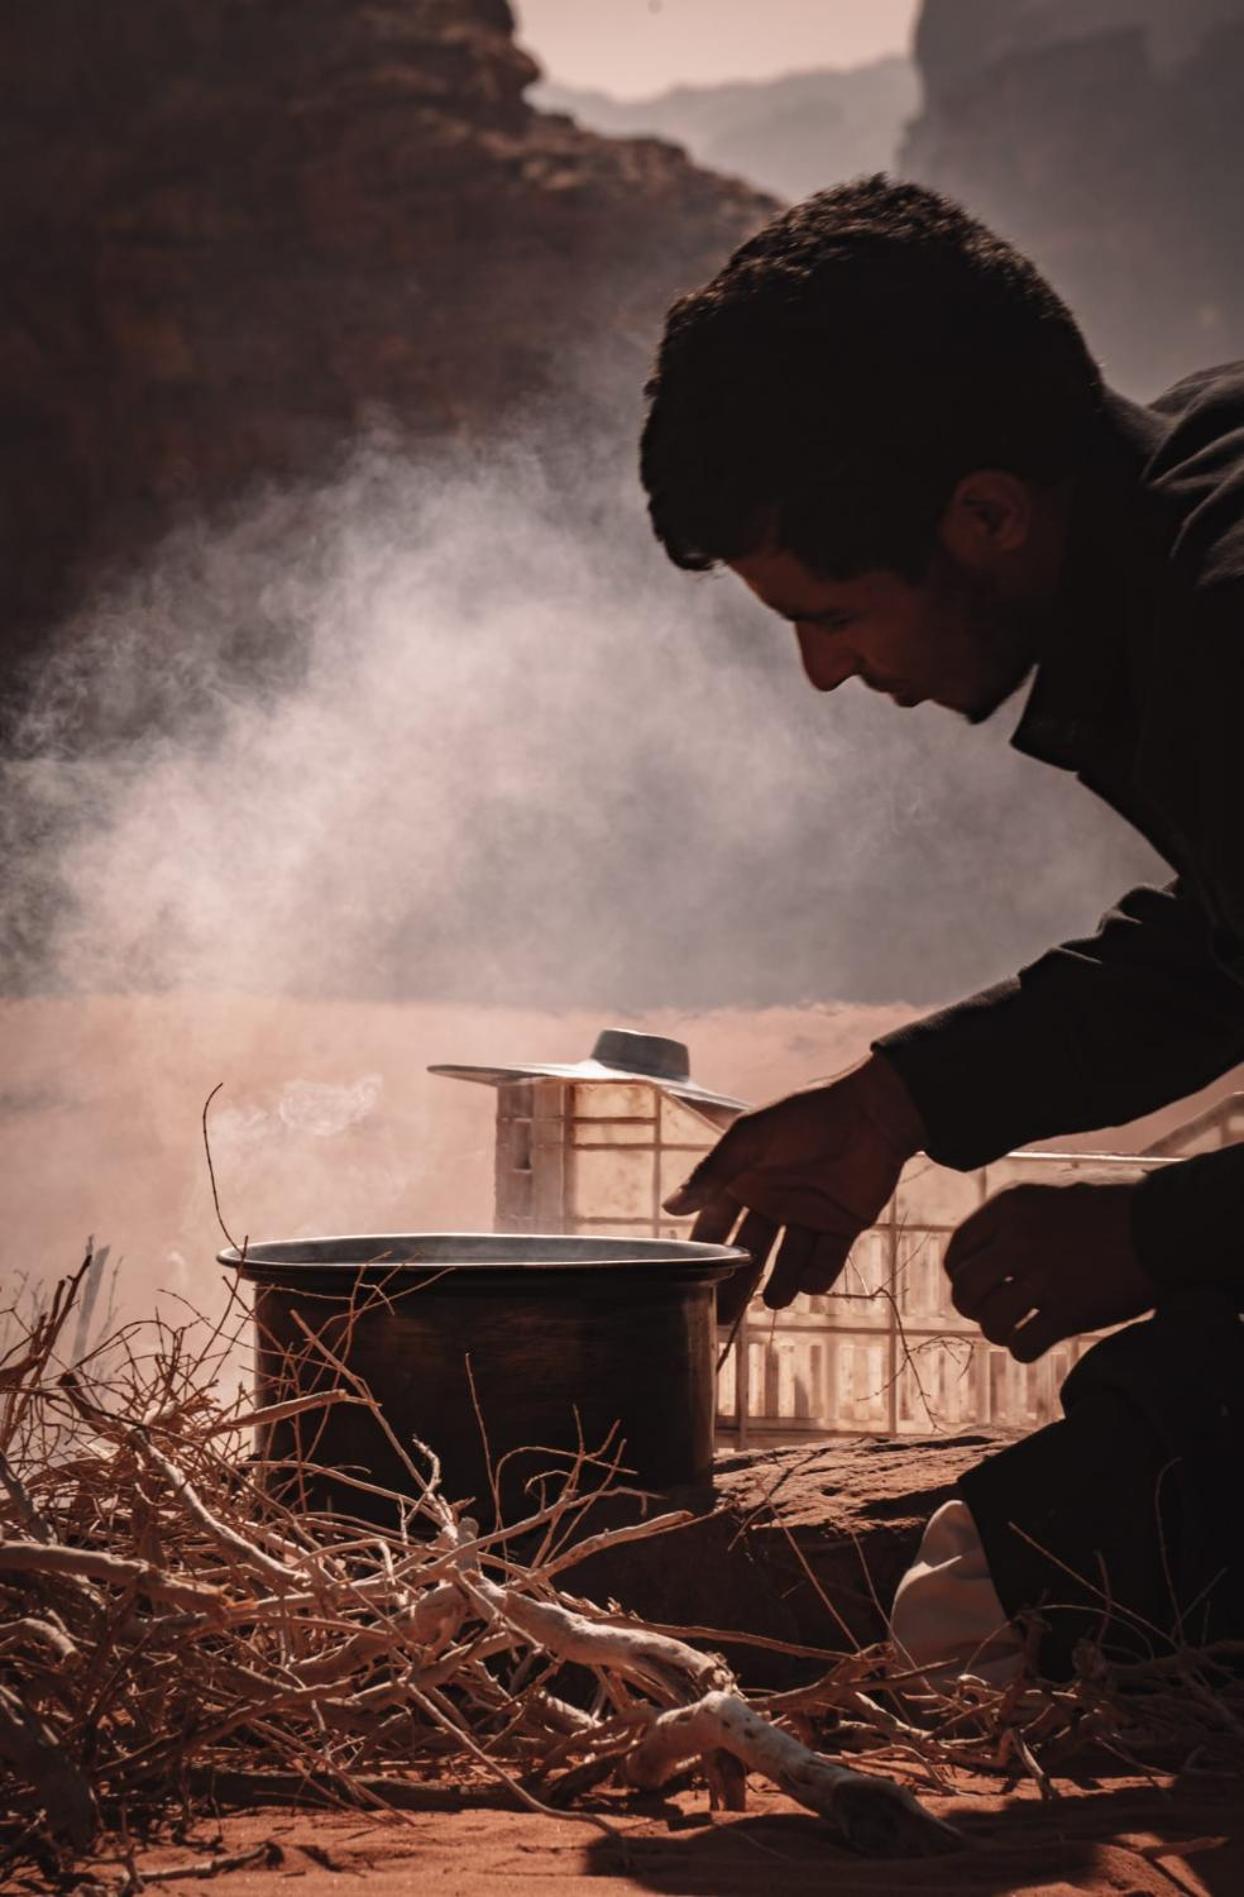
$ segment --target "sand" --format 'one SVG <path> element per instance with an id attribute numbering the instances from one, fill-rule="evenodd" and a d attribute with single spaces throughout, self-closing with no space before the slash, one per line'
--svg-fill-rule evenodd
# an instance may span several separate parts
<path id="1" fill-rule="evenodd" d="M 582 1012 L 552 1016 L 499 1009 L 171 994 L 158 997 L 61 998 L 0 1001 L 0 1269 L 6 1289 L 57 1275 L 75 1262 L 89 1233 L 126 1256 L 124 1304 L 143 1310 L 160 1286 L 214 1309 L 220 1298 L 217 1231 L 198 1124 L 205 1096 L 220 1081 L 212 1138 L 226 1220 L 240 1238 L 339 1230 L 472 1229 L 492 1222 L 492 1092 L 427 1076 L 428 1061 L 581 1057 L 605 1020 Z M 728 1893 L 989 1893 L 1060 1897 L 1072 1891 L 1230 1897 L 1244 1891 L 1244 1846 L 1226 1840 L 1238 1803 L 1238 1784 L 1204 1777 L 1160 1786 L 1119 1778 L 1076 1787 L 1045 1808 L 1026 1789 L 1001 1798 L 993 1785 L 966 1786 L 941 1808 L 963 1823 L 971 1848 L 934 1864 L 867 1865 L 839 1850 L 820 1825 L 773 1792 L 755 1791 L 748 1816 L 710 1818 L 702 1792 L 617 1814 L 630 1845 L 628 1866 L 589 1828 L 499 1808 L 414 1816 L 396 1827 L 351 1815 L 266 1812 L 228 1818 L 219 1829 L 228 1852 L 270 1837 L 282 1844 L 282 1865 L 226 1874 L 233 1897 L 272 1897 L 292 1884 L 306 1897 L 395 1890 L 470 1894 L 600 1889 L 602 1875 L 626 1891 Z M 830 1006 L 619 1021 L 690 1041 L 695 1073 L 704 1083 L 757 1101 L 843 1067 L 910 1009 Z M 1209 1095 L 1125 1133 L 1087 1143 L 1134 1151 Z M 202 1823 L 192 1843 L 158 1848 L 147 1868 L 204 1859 L 215 1825 Z"/>
<path id="2" fill-rule="evenodd" d="M 1060 1797 L 1046 1805 L 1027 1787 L 1000 1796 L 996 1784 L 965 1781 L 956 1795 L 926 1801 L 962 1828 L 965 1848 L 941 1859 L 883 1863 L 862 1860 L 833 1843 L 826 1826 L 753 1780 L 746 1815 L 711 1815 L 702 1790 L 627 1805 L 615 1797 L 597 1801 L 626 1839 L 625 1862 L 616 1844 L 584 1825 L 498 1808 L 409 1815 L 399 1823 L 376 1821 L 358 1814 L 263 1811 L 200 1824 L 191 1841 L 141 1854 L 143 1870 L 207 1861 L 214 1838 L 221 1853 L 241 1852 L 269 1839 L 281 1848 L 279 1865 L 232 1870 L 213 1882 L 232 1897 L 276 1897 L 286 1890 L 307 1897 L 382 1897 L 399 1892 L 437 1893 L 437 1897 L 495 1897 L 503 1891 L 576 1897 L 606 1888 L 692 1897 L 822 1897 L 1061 1897 L 1083 1892 L 1122 1897 L 1233 1897 L 1244 1890 L 1244 1846 L 1229 1833 L 1238 1820 L 1238 1781 L 1204 1778 L 1155 1782 L 1124 1776 L 1078 1784 L 1059 1781 Z M 177 1882 L 170 1889 L 195 1890 L 199 1884 Z"/>

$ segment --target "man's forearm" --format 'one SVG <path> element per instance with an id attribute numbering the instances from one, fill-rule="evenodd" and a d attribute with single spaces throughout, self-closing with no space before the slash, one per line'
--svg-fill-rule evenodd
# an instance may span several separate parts
<path id="1" fill-rule="evenodd" d="M 1236 1144 L 1186 1160 L 1173 1162 L 1148 1175 L 1135 1194 L 1132 1223 L 1133 1241 L 1139 1262 L 1158 1288 L 1160 1303 L 1173 1292 L 1204 1285 L 1218 1285 L 1236 1299 L 1238 1308 L 1244 1309 L 1244 1145 Z"/>
<path id="2" fill-rule="evenodd" d="M 1012 980 L 879 1040 L 874 1049 L 892 1063 L 926 1125 L 929 1157 L 960 1170 L 972 1169 L 1025 1142 L 1124 1122 L 1193 1092 L 1244 1059 L 1244 988 L 1213 960 L 1205 918 L 1186 890 L 1130 891 L 1092 938 L 1058 947 Z"/>

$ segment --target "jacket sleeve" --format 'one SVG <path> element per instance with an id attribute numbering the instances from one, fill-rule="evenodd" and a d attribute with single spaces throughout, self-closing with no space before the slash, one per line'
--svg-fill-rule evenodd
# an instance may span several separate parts
<path id="1" fill-rule="evenodd" d="M 1196 1091 L 1244 1059 L 1244 988 L 1214 957 L 1206 914 L 1193 894 L 1178 881 L 1164 890 L 1141 886 L 1124 897 L 1091 938 L 1061 945 L 1008 981 L 880 1039 L 873 1047 L 893 1064 L 909 1090 L 928 1128 L 927 1152 L 937 1163 L 967 1171 L 1029 1141 L 1121 1124 Z"/>
<path id="2" fill-rule="evenodd" d="M 925 1121 L 929 1157 L 954 1169 L 969 1170 L 1029 1141 L 1125 1122 L 1196 1090 L 1244 1059 L 1244 988 L 1213 958 L 1209 923 L 1197 900 L 1177 882 L 1164 890 L 1142 887 L 1131 892 L 1106 916 L 1093 938 L 1059 946 L 1011 980 L 880 1039 L 874 1046 L 899 1072 Z M 1244 1298 L 1244 1143 L 1166 1166 L 1146 1177 L 1137 1191 L 1132 1222 L 1137 1256 L 1161 1291 L 1214 1282 Z"/>
<path id="3" fill-rule="evenodd" d="M 1240 729 L 1244 695 L 1244 424 L 1233 406 L 1227 420 L 1207 402 L 1172 437 L 1160 482 L 1182 519 L 1163 584 L 1165 635 L 1149 646 L 1138 766 L 1174 833 L 1186 839 L 1198 882 L 1130 891 L 1090 938 L 1058 947 L 1007 982 L 876 1043 L 907 1085 L 930 1131 L 926 1149 L 935 1161 L 966 1171 L 1028 1141 L 1124 1123 L 1205 1086 L 1244 1059 L 1244 828 L 1241 821 Z M 1244 1143 L 1164 1167 L 1148 1176 L 1134 1196 L 1134 1229 L 1138 1256 L 1161 1287 L 1211 1282 L 1244 1287 Z"/>
<path id="4" fill-rule="evenodd" d="M 1238 1143 L 1189 1159 L 1174 1162 L 1146 1176 L 1135 1197 L 1132 1222 L 1135 1251 L 1142 1265 L 1163 1293 L 1192 1285 L 1216 1284 L 1233 1295 L 1238 1309 L 1244 1310 L 1244 1144 Z"/>

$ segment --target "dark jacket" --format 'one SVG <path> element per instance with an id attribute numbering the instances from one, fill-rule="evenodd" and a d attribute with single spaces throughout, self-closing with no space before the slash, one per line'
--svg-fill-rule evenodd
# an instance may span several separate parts
<path id="1" fill-rule="evenodd" d="M 1025 1142 L 1122 1123 L 1189 1094 L 1244 1060 L 1244 363 L 1192 375 L 1148 408 L 1109 394 L 1100 440 L 1076 486 L 1063 613 L 1038 668 L 1013 744 L 1026 754 L 1072 772 L 1144 834 L 1177 873 L 1167 889 L 1140 887 L 1124 897 L 1091 939 L 1063 944 L 1012 979 L 876 1042 L 906 1083 L 929 1128 L 927 1153 L 941 1164 L 967 1171 Z M 1244 1143 L 1169 1166 L 1147 1177 L 1136 1195 L 1135 1234 L 1139 1256 L 1160 1287 L 1216 1281 L 1244 1301 Z"/>

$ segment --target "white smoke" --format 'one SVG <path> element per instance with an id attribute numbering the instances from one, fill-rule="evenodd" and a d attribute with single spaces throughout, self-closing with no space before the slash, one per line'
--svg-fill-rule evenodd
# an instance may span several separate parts
<path id="1" fill-rule="evenodd" d="M 210 1128 L 224 1215 L 236 1237 L 486 1227 L 492 1219 L 492 1101 L 487 1091 L 427 1078 L 427 1062 L 580 1058 L 599 1027 L 625 1020 L 691 1040 L 697 1076 L 743 1098 L 765 1098 L 856 1058 L 901 1002 L 933 1002 L 1001 974 L 1066 930 L 1083 928 L 1147 861 L 1137 842 L 1072 783 L 1015 757 L 1000 726 L 977 732 L 934 710 L 901 715 L 856 685 L 820 699 L 800 679 L 790 635 L 727 576 L 691 579 L 668 568 L 648 534 L 631 481 L 566 477 L 567 461 L 511 447 L 489 464 L 370 451 L 322 492 L 259 497 L 217 528 L 188 528 L 65 637 L 48 659 L 20 757 L 7 765 L 5 927 L 11 961 L 0 1106 L 0 1271 L 55 1275 L 93 1231 L 125 1254 L 133 1304 L 164 1284 L 193 1301 L 218 1295 L 218 1234 L 199 1124 L 204 1098 L 221 1081 Z"/>
<path id="2" fill-rule="evenodd" d="M 1152 860 L 1083 790 L 1009 753 L 1004 730 L 971 731 L 937 710 L 900 716 L 856 685 L 822 701 L 802 685 L 789 636 L 726 576 L 689 579 L 664 565 L 627 486 L 587 505 L 533 452 L 509 448 L 487 467 L 444 456 L 414 465 L 377 451 L 319 495 L 261 499 L 229 528 L 188 530 L 59 647 L 28 728 L 26 761 L 10 768 L 9 940 L 21 948 L 26 986 L 95 991 L 185 989 L 304 995 L 451 997 L 522 1005 L 715 1006 L 836 998 L 931 1001 L 997 976 L 1065 930 L 1082 928 Z"/>

